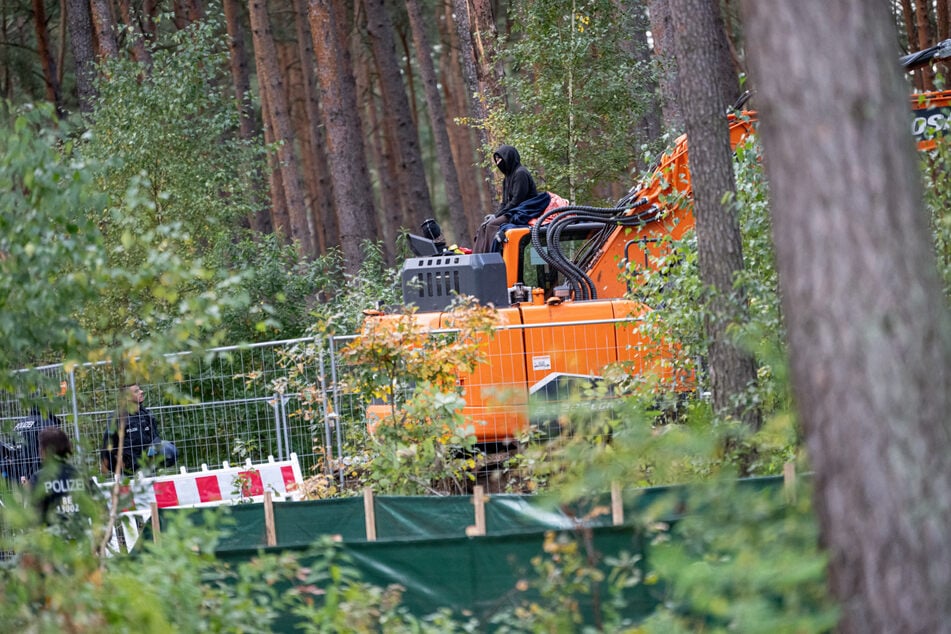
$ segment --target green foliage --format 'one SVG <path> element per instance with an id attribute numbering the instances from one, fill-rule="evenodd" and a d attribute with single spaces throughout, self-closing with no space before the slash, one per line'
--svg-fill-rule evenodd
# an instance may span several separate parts
<path id="1" fill-rule="evenodd" d="M 300 631 L 313 634 L 373 634 L 380 632 L 395 634 L 449 634 L 478 631 L 472 622 L 456 622 L 446 610 L 437 610 L 430 616 L 419 618 L 409 614 L 400 604 L 403 588 L 394 584 L 384 589 L 362 582 L 359 573 L 348 556 L 330 538 L 321 538 L 312 549 L 318 556 L 313 566 L 301 570 L 301 584 L 291 592 L 299 599 L 293 613 L 301 618 Z"/>
<path id="2" fill-rule="evenodd" d="M 565 632 L 579 631 L 588 632 L 600 631 L 619 632 L 630 625 L 619 613 L 624 604 L 623 591 L 639 584 L 642 578 L 639 557 L 625 553 L 602 561 L 602 555 L 594 550 L 590 535 L 546 532 L 543 547 L 544 555 L 532 558 L 533 574 L 529 579 L 522 580 L 516 589 L 519 593 L 535 592 L 538 599 L 524 598 L 513 608 L 504 610 L 491 619 L 499 634 Z M 597 627 L 585 626 L 581 606 L 582 597 L 592 601 Z"/>
<path id="3" fill-rule="evenodd" d="M 824 632 L 833 630 L 837 621 L 837 612 L 827 595 L 825 579 L 826 559 L 819 547 L 818 529 L 809 503 L 810 487 L 801 486 L 793 492 L 795 500 L 787 503 L 774 489 L 757 490 L 750 482 L 739 487 L 734 480 L 717 480 L 691 488 L 685 499 L 677 498 L 666 502 L 665 515 L 677 507 L 689 509 L 669 531 L 658 532 L 651 550 L 649 581 L 666 590 L 663 603 L 641 628 L 648 633 L 688 632 Z"/>
<path id="4" fill-rule="evenodd" d="M 505 103 L 490 104 L 488 127 L 495 137 L 518 148 L 524 162 L 540 176 L 545 188 L 580 204 L 600 204 L 597 186 L 617 181 L 628 182 L 633 149 L 645 140 L 638 137 L 639 121 L 646 108 L 644 87 L 649 81 L 649 65 L 637 61 L 629 50 L 629 39 L 635 32 L 632 12 L 609 0 L 568 0 L 546 1 L 528 0 L 514 4 L 512 39 L 505 44 L 503 55 L 512 68 L 502 82 L 513 107 L 509 109 Z"/>
<path id="5" fill-rule="evenodd" d="M 742 396 L 744 407 L 757 407 L 766 416 L 791 409 L 785 381 L 785 332 L 781 317 L 766 188 L 761 159 L 761 150 L 755 137 L 736 148 L 734 164 L 737 188 L 733 204 L 737 210 L 743 242 L 744 269 L 734 282 L 735 288 L 741 291 L 746 303 L 741 311 L 738 306 L 733 314 L 745 314 L 744 320 L 731 323 L 730 330 L 738 343 L 754 353 L 759 364 L 757 385 Z M 714 302 L 736 301 L 727 297 L 713 297 L 700 280 L 695 235 L 692 231 L 678 241 L 666 240 L 666 254 L 656 262 L 656 268 L 636 272 L 635 297 L 653 308 L 644 318 L 644 330 L 654 340 L 675 342 L 681 354 L 675 359 L 682 371 L 695 371 L 697 362 L 706 356 L 709 343 L 703 326 L 707 315 L 705 307 Z"/>
<path id="6" fill-rule="evenodd" d="M 459 374 L 470 372 L 485 359 L 481 343 L 490 334 L 494 319 L 493 310 L 460 299 L 448 312 L 443 325 L 455 331 L 436 335 L 427 332 L 425 325 L 411 313 L 367 319 L 361 334 L 342 351 L 342 358 L 349 366 L 347 382 L 367 400 L 375 399 L 381 404 L 370 408 L 375 430 L 369 439 L 366 480 L 382 492 L 408 494 L 444 491 L 463 492 L 477 463 L 468 455 L 475 446 L 475 429 L 460 412 L 465 404 L 457 384 Z"/>
<path id="7" fill-rule="evenodd" d="M 82 211 L 102 205 L 102 198 L 93 187 L 88 164 L 72 156 L 70 143 L 64 141 L 61 128 L 56 126 L 51 105 L 12 109 L 0 106 L 3 130 L 0 134 L 0 188 L 5 193 L 0 200 L 0 334 L 4 343 L 0 348 L 0 367 L 8 368 L 46 361 L 76 350 L 86 340 L 86 335 L 72 309 L 99 293 L 104 267 L 101 238 L 95 226 L 83 215 Z M 0 385 L 8 385 L 5 373 L 0 373 Z"/>
<path id="8" fill-rule="evenodd" d="M 925 202 L 930 213 L 932 230 L 935 242 L 939 271 L 942 277 L 946 301 L 951 299 L 951 178 L 948 173 L 951 169 L 951 140 L 947 135 L 938 140 L 938 148 L 922 157 L 922 169 L 925 181 Z"/>
<path id="9" fill-rule="evenodd" d="M 152 47 L 153 63 L 147 74 L 137 62 L 123 56 L 105 63 L 100 72 L 92 124 L 81 145 L 83 156 L 92 161 L 98 187 L 109 196 L 107 204 L 86 210 L 103 233 L 109 265 L 130 272 L 142 267 L 191 268 L 186 277 L 128 279 L 126 284 L 105 288 L 98 309 L 90 309 L 86 322 L 98 332 L 134 332 L 139 338 L 164 330 L 175 317 L 174 306 L 214 289 L 228 274 L 213 275 L 200 264 L 200 257 L 213 251 L 218 244 L 229 242 L 235 221 L 256 207 L 248 176 L 234 166 L 249 165 L 251 149 L 234 140 L 238 126 L 237 111 L 222 89 L 226 85 L 227 45 L 214 18 L 168 34 Z M 156 309 L 166 315 L 147 324 L 141 317 Z"/>
<path id="10" fill-rule="evenodd" d="M 383 307 L 400 305 L 402 301 L 399 269 L 387 265 L 385 253 L 382 244 L 365 241 L 361 244 L 364 256 L 357 274 L 353 276 L 348 275 L 335 278 L 327 290 L 328 296 L 331 300 L 315 307 L 317 325 L 311 331 L 348 335 L 358 331 L 364 319 L 364 311 Z M 335 252 L 329 256 L 332 260 L 327 269 L 342 270 L 342 260 L 339 253 Z"/>
<path id="11" fill-rule="evenodd" d="M 33 522 L 22 508 L 8 503 L 0 512 L 4 524 L 22 527 L 1 545 L 15 556 L 0 566 L 0 587 L 6 599 L 0 605 L 0 616 L 7 629 L 34 632 L 185 632 L 270 632 L 285 605 L 285 594 L 278 583 L 290 584 L 297 567 L 289 557 L 263 556 L 231 570 L 211 556 L 220 527 L 213 512 L 206 511 L 203 528 L 193 527 L 179 518 L 165 525 L 159 543 L 146 543 L 136 557 L 118 556 L 100 560 L 94 555 L 89 538 L 69 541 L 42 527 L 23 528 Z"/>
<path id="12" fill-rule="evenodd" d="M 228 326 L 228 337 L 231 342 L 252 342 L 304 336 L 314 321 L 313 314 L 322 298 L 325 302 L 332 294 L 330 290 L 344 285 L 339 254 L 334 251 L 315 260 L 302 260 L 295 246 L 282 243 L 277 235 L 269 234 L 246 238 L 235 244 L 223 245 L 216 257 L 216 268 L 242 271 L 239 287 L 248 295 L 249 306 L 238 306 L 224 314 L 224 321 Z"/>

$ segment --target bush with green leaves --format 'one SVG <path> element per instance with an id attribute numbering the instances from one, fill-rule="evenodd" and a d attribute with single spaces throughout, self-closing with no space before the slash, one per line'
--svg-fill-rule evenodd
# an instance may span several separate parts
<path id="1" fill-rule="evenodd" d="M 946 135 L 939 139 L 936 149 L 924 155 L 922 159 L 922 168 L 925 184 L 925 202 L 930 213 L 932 230 L 935 242 L 939 270 L 943 280 L 946 299 L 951 300 L 951 136 Z"/>
<path id="2" fill-rule="evenodd" d="M 109 265 L 131 272 L 154 261 L 198 262 L 220 245 L 231 243 L 238 220 L 260 206 L 252 187 L 253 177 L 235 166 L 251 166 L 260 148 L 238 141 L 238 112 L 223 88 L 228 85 L 228 44 L 219 20 L 213 15 L 184 29 L 166 32 L 151 46 L 152 64 L 147 68 L 124 55 L 103 63 L 98 76 L 96 98 L 88 129 L 78 148 L 89 162 L 97 187 L 109 197 L 104 204 L 85 210 L 102 233 Z M 103 290 L 99 309 L 90 309 L 87 322 L 96 331 L 134 332 L 142 338 L 168 326 L 167 319 L 151 326 L 143 322 L 142 315 L 157 307 L 166 312 L 183 300 L 206 293 L 233 273 L 207 273 L 180 280 L 139 281 Z"/>
<path id="3" fill-rule="evenodd" d="M 363 311 L 402 306 L 401 280 L 399 269 L 387 264 L 385 250 L 380 242 L 364 241 L 361 245 L 364 257 L 356 275 L 341 275 L 330 282 L 326 290 L 327 301 L 315 306 L 315 323 L 310 334 L 323 334 L 350 335 L 359 332 L 365 316 Z M 333 267 L 342 268 L 339 254 L 334 254 Z"/>
<path id="4" fill-rule="evenodd" d="M 94 212 L 109 204 L 91 175 L 97 172 L 97 162 L 78 153 L 66 122 L 58 121 L 49 107 L 25 107 L 14 110 L 4 109 L 0 147 L 0 182 L 9 191 L 0 204 L 0 225 L 6 228 L 0 240 L 0 301 L 5 306 L 0 323 L 5 344 L 0 351 L 0 385 L 16 391 L 17 385 L 9 371 L 37 363 L 65 362 L 67 366 L 89 361 L 112 361 L 128 379 L 142 380 L 163 368 L 173 374 L 177 366 L 163 356 L 166 352 L 188 350 L 221 342 L 223 313 L 245 303 L 234 277 L 213 275 L 199 259 L 186 259 L 174 251 L 151 247 L 180 239 L 180 225 L 166 224 L 124 233 L 118 243 L 109 243 L 94 218 Z M 147 203 L 139 197 L 141 180 L 133 176 L 120 200 L 112 200 L 111 216 L 131 215 Z M 131 312 L 127 303 L 113 304 L 109 298 L 137 296 L 137 310 Z M 132 264 L 123 259 L 124 252 L 141 251 L 145 258 Z M 59 383 L 46 386 L 45 393 L 58 394 Z M 37 374 L 36 384 L 43 385 L 43 377 Z M 201 293 L 189 292 L 199 286 Z"/>
<path id="5" fill-rule="evenodd" d="M 784 329 L 781 316 L 766 187 L 762 166 L 761 148 L 754 137 L 737 147 L 734 161 L 737 189 L 731 203 L 737 212 L 743 243 L 744 267 L 734 282 L 735 287 L 742 289 L 746 305 L 733 314 L 746 314 L 745 320 L 732 323 L 729 330 L 738 344 L 754 353 L 758 362 L 758 385 L 741 396 L 744 407 L 756 407 L 767 417 L 776 412 L 789 411 L 790 403 L 785 380 L 785 356 Z M 716 295 L 700 281 L 695 232 L 690 231 L 680 240 L 665 238 L 666 254 L 656 261 L 656 267 L 646 270 L 629 270 L 628 275 L 636 298 L 651 307 L 643 319 L 643 328 L 652 339 L 674 343 L 681 353 L 673 361 L 682 364 L 681 371 L 698 371 L 700 393 L 705 389 L 702 363 L 709 345 L 704 328 L 705 308 L 710 302 L 733 301 Z M 689 204 L 689 201 L 674 201 L 670 204 Z"/>
<path id="6" fill-rule="evenodd" d="M 72 152 L 73 146 L 64 136 L 65 125 L 58 125 L 51 106 L 41 105 L 16 108 L 0 103 L 0 188 L 5 193 L 0 199 L 0 313 L 0 367 L 9 369 L 60 360 L 62 355 L 74 352 L 85 344 L 87 335 L 77 318 L 76 308 L 87 302 L 101 291 L 107 267 L 102 255 L 103 241 L 97 227 L 83 212 L 104 205 L 104 198 L 94 185 L 88 164 Z M 0 387 L 9 385 L 6 373 L 0 373 Z"/>
<path id="7" fill-rule="evenodd" d="M 648 581 L 658 589 L 662 602 L 641 628 L 645 633 L 728 632 L 770 633 L 775 632 L 829 632 L 835 629 L 839 613 L 828 595 L 826 583 L 826 557 L 819 545 L 818 527 L 809 502 L 811 489 L 807 484 L 785 490 L 789 500 L 775 487 L 758 488 L 754 482 L 739 484 L 733 479 L 719 478 L 689 487 L 684 493 L 660 502 L 654 510 L 659 520 L 673 516 L 679 517 L 671 527 L 657 532 L 650 550 Z"/>
<path id="8" fill-rule="evenodd" d="M 402 314 L 367 319 L 360 335 L 340 352 L 348 368 L 346 382 L 367 401 L 377 400 L 373 432 L 368 439 L 365 481 L 382 493 L 421 494 L 439 492 L 464 492 L 473 478 L 476 461 L 472 455 L 476 442 L 474 423 L 466 420 L 462 413 L 465 401 L 458 385 L 460 375 L 471 372 L 486 359 L 482 342 L 493 333 L 494 310 L 460 298 L 444 315 L 442 327 L 450 332 L 430 332 L 426 322 L 417 320 L 411 309 Z"/>
<path id="9" fill-rule="evenodd" d="M 66 631 L 80 633 L 133 631 L 158 634 L 171 631 L 206 632 L 273 632 L 272 625 L 291 604 L 291 597 L 281 588 L 292 584 L 298 569 L 293 559 L 285 555 L 264 555 L 235 567 L 227 567 L 212 555 L 220 530 L 224 529 L 214 511 L 205 511 L 203 527 L 195 527 L 177 518 L 164 526 L 158 543 L 144 542 L 135 556 L 97 557 L 89 537 L 71 541 L 35 523 L 33 515 L 6 496 L 0 518 L 15 531 L 5 534 L 1 547 L 14 556 L 0 565 L 0 589 L 6 599 L 0 605 L 0 616 L 6 630 L 50 633 Z M 94 536 L 102 530 L 102 525 L 94 519 Z"/>
<path id="10" fill-rule="evenodd" d="M 505 609 L 490 619 L 497 634 L 521 634 L 555 632 L 622 632 L 634 626 L 629 619 L 621 616 L 625 605 L 625 591 L 642 583 L 641 557 L 627 552 L 606 558 L 595 549 L 590 529 L 580 529 L 574 533 L 549 531 L 545 533 L 542 546 L 543 554 L 532 558 L 532 573 L 522 580 L 515 589 L 521 598 L 514 607 Z M 586 620 L 581 608 L 581 599 L 588 599 L 594 613 Z"/>
<path id="11" fill-rule="evenodd" d="M 223 270 L 242 270 L 239 286 L 248 296 L 249 306 L 225 313 L 225 317 L 231 342 L 249 342 L 304 337 L 313 325 L 315 311 L 325 310 L 324 304 L 334 296 L 338 288 L 345 286 L 341 255 L 335 250 L 314 260 L 301 259 L 296 246 L 283 243 L 276 234 L 246 236 L 235 244 L 222 245 L 213 263 Z"/>

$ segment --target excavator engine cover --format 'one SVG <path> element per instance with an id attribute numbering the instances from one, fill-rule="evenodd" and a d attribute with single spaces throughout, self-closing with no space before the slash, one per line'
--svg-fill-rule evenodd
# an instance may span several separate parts
<path id="1" fill-rule="evenodd" d="M 474 296 L 483 305 L 491 304 L 498 308 L 508 307 L 510 303 L 508 292 L 505 266 L 500 253 L 481 253 L 477 254 L 451 254 L 410 258 L 405 261 L 401 272 L 402 290 L 404 304 L 414 304 L 420 311 L 440 311 L 448 307 L 456 295 Z"/>

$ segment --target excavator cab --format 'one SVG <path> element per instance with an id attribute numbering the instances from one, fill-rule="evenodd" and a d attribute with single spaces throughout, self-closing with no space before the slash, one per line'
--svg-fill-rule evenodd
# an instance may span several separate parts
<path id="1" fill-rule="evenodd" d="M 547 226 L 539 227 L 537 231 L 538 245 L 534 244 L 532 238 L 532 226 L 510 228 L 505 235 L 506 240 L 503 244 L 502 254 L 506 267 L 508 285 L 515 301 L 532 301 L 537 304 L 555 296 L 567 297 L 567 280 L 563 272 L 551 264 Z M 592 239 L 601 233 L 605 227 L 604 223 L 588 222 L 573 225 L 562 230 L 558 237 L 558 249 L 565 258 L 574 261 L 580 258 L 590 246 Z"/>

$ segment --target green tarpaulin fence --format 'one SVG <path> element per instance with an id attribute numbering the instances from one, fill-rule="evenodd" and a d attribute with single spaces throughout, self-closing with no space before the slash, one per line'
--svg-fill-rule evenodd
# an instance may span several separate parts
<path id="1" fill-rule="evenodd" d="M 532 578 L 531 559 L 542 554 L 545 532 L 589 530 L 586 536 L 601 560 L 624 553 L 639 556 L 644 563 L 649 555 L 640 527 L 645 509 L 665 496 L 674 501 L 685 491 L 680 487 L 658 487 L 633 491 L 624 496 L 625 524 L 613 527 L 611 513 L 589 514 L 595 506 L 611 504 L 608 496 L 574 508 L 554 506 L 535 496 L 493 495 L 485 498 L 486 536 L 466 537 L 466 528 L 474 524 L 473 496 L 427 497 L 378 496 L 374 500 L 377 541 L 367 541 L 363 498 L 347 498 L 317 501 L 273 503 L 277 546 L 266 547 L 265 513 L 262 504 L 242 504 L 220 508 L 233 519 L 215 553 L 218 560 L 237 565 L 262 552 L 296 553 L 305 566 L 317 556 L 308 549 L 321 535 L 336 535 L 365 582 L 384 587 L 394 583 L 404 587 L 403 604 L 415 615 L 424 616 L 442 608 L 473 615 L 484 625 L 504 606 L 516 604 L 526 596 L 515 588 L 520 580 Z M 660 590 L 645 583 L 632 587 L 626 596 L 625 616 L 635 621 L 649 615 L 660 598 Z M 742 479 L 741 486 L 763 489 L 777 495 L 783 478 Z M 186 514 L 194 523 L 202 523 L 202 513 L 192 509 L 165 509 L 160 512 L 160 524 L 165 524 L 172 515 Z M 579 597 L 584 613 L 590 617 L 594 609 L 591 597 Z M 280 625 L 282 631 L 294 631 L 294 618 L 286 617 Z M 141 538 L 152 539 L 148 528 Z M 668 517 L 674 520 L 674 502 Z"/>

